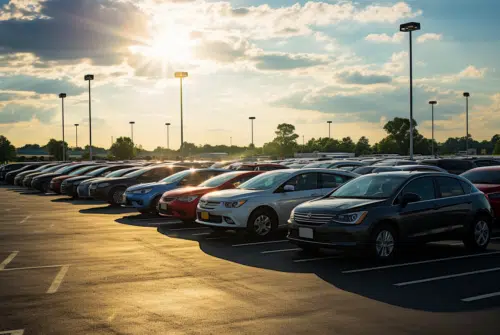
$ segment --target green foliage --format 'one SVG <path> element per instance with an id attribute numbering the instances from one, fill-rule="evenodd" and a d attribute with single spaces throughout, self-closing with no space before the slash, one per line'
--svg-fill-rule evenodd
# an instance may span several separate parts
<path id="1" fill-rule="evenodd" d="M 354 153 L 355 151 L 356 156 L 365 155 L 370 154 L 372 150 L 369 144 L 369 140 L 364 136 L 362 136 L 358 141 L 355 146 Z"/>
<path id="2" fill-rule="evenodd" d="M 5 163 L 14 160 L 16 157 L 16 149 L 6 137 L 2 135 L 0 135 L 0 163 Z"/>
<path id="3" fill-rule="evenodd" d="M 134 144 L 131 139 L 132 138 L 126 137 L 119 137 L 116 141 L 112 146 L 110 150 L 113 156 L 118 159 L 123 160 L 131 159 L 135 157 L 136 155 L 136 147 L 135 149 Z"/>
<path id="4" fill-rule="evenodd" d="M 296 150 L 298 145 L 296 141 L 299 135 L 295 134 L 295 126 L 290 124 L 284 123 L 277 126 L 277 131 L 275 131 L 276 136 L 273 141 L 279 149 L 279 156 L 284 157 L 293 156 L 293 154 Z"/>
<path id="5" fill-rule="evenodd" d="M 54 139 L 50 139 L 46 146 L 45 146 L 49 154 L 49 155 L 53 156 L 55 160 L 60 161 L 63 157 L 63 141 L 58 141 Z M 68 146 L 66 142 L 64 142 L 64 146 L 67 153 L 67 150 Z"/>
<path id="6" fill-rule="evenodd" d="M 493 154 L 498 155 L 500 155 L 500 139 L 496 142 L 493 152 Z"/>

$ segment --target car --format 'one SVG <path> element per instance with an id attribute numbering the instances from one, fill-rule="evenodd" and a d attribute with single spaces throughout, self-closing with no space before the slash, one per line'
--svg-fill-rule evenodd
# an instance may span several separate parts
<path id="1" fill-rule="evenodd" d="M 21 181 L 21 185 L 25 187 L 31 187 L 31 183 L 33 179 L 34 178 L 40 175 L 47 173 L 51 173 L 56 171 L 66 166 L 68 166 L 73 164 L 75 163 L 61 163 L 50 167 L 48 167 L 42 170 L 37 172 L 33 171 L 30 173 L 24 176 L 23 180 Z"/>
<path id="2" fill-rule="evenodd" d="M 361 166 L 353 170 L 352 172 L 361 175 L 363 175 L 372 173 L 375 169 L 380 168 L 380 167 L 375 166 L 372 165 L 368 166 Z"/>
<path id="3" fill-rule="evenodd" d="M 46 163 L 33 162 L 18 169 L 6 173 L 5 178 L 5 182 L 8 184 L 14 185 L 14 182 L 17 175 L 24 172 L 28 172 L 35 171 L 38 169 L 43 169 L 44 165 L 48 164 Z"/>
<path id="4" fill-rule="evenodd" d="M 387 159 L 382 161 L 371 165 L 371 166 L 375 166 L 379 167 L 384 166 L 396 166 L 409 165 L 413 165 L 417 164 L 416 162 L 412 160 L 398 159 Z"/>
<path id="5" fill-rule="evenodd" d="M 371 173 L 391 172 L 394 171 L 427 171 L 431 172 L 431 171 L 444 173 L 448 173 L 447 171 L 436 166 L 426 165 L 403 165 L 399 166 L 375 166 L 374 165 L 375 169 L 373 169 Z"/>
<path id="6" fill-rule="evenodd" d="M 321 168 L 336 169 L 340 169 L 348 171 L 352 171 L 355 169 L 367 165 L 364 163 L 359 161 L 337 160 L 333 160 L 331 161 L 321 161 L 308 164 L 303 167 L 304 168 Z"/>
<path id="7" fill-rule="evenodd" d="M 230 170 L 206 168 L 207 169 L 184 169 L 184 170 L 171 175 L 157 182 L 136 185 L 127 188 L 123 196 L 124 200 L 123 205 L 134 207 L 141 213 L 158 213 L 158 204 L 162 195 L 166 192 L 177 188 L 191 186 L 196 186 L 204 181 L 220 174 L 228 172 Z"/>
<path id="8" fill-rule="evenodd" d="M 143 168 L 142 166 L 134 166 L 136 167 L 123 168 L 112 172 L 104 176 L 100 177 L 91 178 L 80 182 L 77 188 L 77 192 L 78 198 L 82 199 L 86 199 L 90 198 L 90 185 L 94 182 L 99 182 L 111 178 L 121 177 L 129 173 L 139 170 Z"/>
<path id="9" fill-rule="evenodd" d="M 22 182 L 25 177 L 30 174 L 44 171 L 56 166 L 60 164 L 58 163 L 53 163 L 49 164 L 46 164 L 37 166 L 35 169 L 31 170 L 26 170 L 22 172 L 20 172 L 15 175 L 14 182 L 13 182 L 15 186 L 23 186 Z"/>
<path id="10" fill-rule="evenodd" d="M 12 171 L 17 170 L 29 164 L 29 163 L 24 162 L 26 163 L 16 163 L 6 164 L 0 167 L 0 181 L 4 181 L 7 173 Z"/>
<path id="11" fill-rule="evenodd" d="M 31 187 L 41 192 L 46 193 L 50 190 L 50 183 L 52 179 L 64 175 L 66 175 L 76 170 L 87 166 L 95 164 L 93 163 L 84 163 L 80 164 L 70 164 L 59 169 L 53 172 L 48 173 L 44 173 L 34 177 L 31 182 Z"/>
<path id="12" fill-rule="evenodd" d="M 163 216 L 187 222 L 191 222 L 196 220 L 196 209 L 199 201 L 202 196 L 211 192 L 227 189 L 232 189 L 262 173 L 262 171 L 236 171 L 222 174 L 209 179 L 197 186 L 191 187 L 187 187 L 166 192 L 162 196 L 158 205 L 158 213 Z"/>
<path id="13" fill-rule="evenodd" d="M 321 248 L 345 249 L 360 248 L 379 260 L 390 260 L 402 245 L 461 238 L 468 249 L 483 250 L 487 248 L 491 235 L 493 211 L 485 195 L 465 178 L 447 173 L 400 171 L 365 175 L 348 182 L 323 198 L 297 206 L 291 213 L 287 238 L 293 243 L 307 251 L 316 251 Z"/>
<path id="14" fill-rule="evenodd" d="M 473 160 L 463 159 L 456 159 L 448 158 L 446 159 L 428 159 L 419 161 L 419 164 L 430 165 L 437 166 L 453 174 L 459 175 L 473 168 L 477 167 Z"/>
<path id="15" fill-rule="evenodd" d="M 129 165 L 117 164 L 111 165 L 105 165 L 85 173 L 85 174 L 69 178 L 65 180 L 61 183 L 61 193 L 69 196 L 73 198 L 78 198 L 78 194 L 77 189 L 81 182 L 94 178 L 104 177 L 110 174 L 114 171 L 127 168 L 133 166 Z"/>
<path id="16" fill-rule="evenodd" d="M 197 223 L 214 228 L 214 230 L 243 229 L 256 236 L 266 236 L 281 227 L 285 227 L 290 213 L 294 207 L 306 201 L 321 197 L 340 185 L 358 176 L 351 172 L 341 170 L 321 169 L 287 169 L 267 172 L 251 179 L 233 190 L 223 190 L 207 194 L 200 199 L 197 209 Z"/>
<path id="17" fill-rule="evenodd" d="M 179 166 L 166 165 L 162 166 L 156 166 L 148 167 L 126 174 L 121 177 L 109 178 L 92 182 L 89 188 L 89 196 L 95 199 L 105 201 L 114 206 L 120 205 L 123 201 L 123 195 L 128 187 L 138 184 L 156 182 L 173 174 L 187 169 L 187 167 Z"/>
<path id="18" fill-rule="evenodd" d="M 62 182 L 70 178 L 77 176 L 85 175 L 87 173 L 102 167 L 102 165 L 100 164 L 94 164 L 96 165 L 85 166 L 75 170 L 71 172 L 66 175 L 59 176 L 52 179 L 50 183 L 50 190 L 57 194 L 61 194 L 61 186 Z"/>
<path id="19" fill-rule="evenodd" d="M 477 188 L 484 193 L 487 197 L 493 209 L 496 218 L 500 217 L 500 166 L 490 166 L 488 167 L 481 167 L 472 169 L 465 172 L 460 175 L 470 181 Z"/>
<path id="20" fill-rule="evenodd" d="M 235 170 L 238 171 L 270 171 L 284 169 L 288 169 L 289 167 L 280 164 L 262 163 L 252 163 L 250 164 L 242 164 L 236 167 Z"/>

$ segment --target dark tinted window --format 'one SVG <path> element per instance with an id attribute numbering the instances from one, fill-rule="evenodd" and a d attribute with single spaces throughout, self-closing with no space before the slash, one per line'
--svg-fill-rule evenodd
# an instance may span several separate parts
<path id="1" fill-rule="evenodd" d="M 474 162 L 478 167 L 489 166 L 495 166 L 500 165 L 500 163 L 499 161 L 491 160 L 477 160 Z"/>
<path id="2" fill-rule="evenodd" d="M 472 185 L 469 183 L 464 181 L 460 181 L 460 182 L 465 193 L 466 194 L 470 194 L 472 190 Z"/>
<path id="3" fill-rule="evenodd" d="M 464 160 L 443 160 L 438 163 L 440 167 L 441 167 L 446 170 L 466 171 L 472 168 L 472 162 Z"/>
<path id="4" fill-rule="evenodd" d="M 455 196 L 459 196 L 464 194 L 464 191 L 459 180 L 453 178 L 439 177 L 435 180 L 437 180 L 439 190 L 442 198 L 450 197 Z"/>
<path id="5" fill-rule="evenodd" d="M 359 167 L 353 170 L 354 173 L 361 174 L 367 174 L 372 172 L 374 168 L 375 167 L 369 166 L 362 166 L 364 167 Z"/>
<path id="6" fill-rule="evenodd" d="M 402 190 L 401 196 L 407 193 L 415 193 L 421 197 L 422 201 L 435 199 L 435 191 L 434 184 L 432 178 L 419 178 L 412 181 Z"/>
<path id="7" fill-rule="evenodd" d="M 346 182 L 350 178 L 334 174 L 322 173 L 320 175 L 321 180 L 321 184 L 320 188 L 335 188 L 341 185 Z"/>
<path id="8" fill-rule="evenodd" d="M 463 173 L 460 175 L 475 184 L 500 184 L 500 171 L 492 170 L 474 169 Z"/>
<path id="9" fill-rule="evenodd" d="M 405 165 L 413 165 L 416 163 L 412 161 L 399 161 L 394 165 L 398 166 Z"/>
<path id="10" fill-rule="evenodd" d="M 285 185 L 292 185 L 295 187 L 295 191 L 300 191 L 318 189 L 318 174 L 316 173 L 305 173 L 296 176 L 289 180 Z"/>
<path id="11" fill-rule="evenodd" d="M 284 167 L 276 166 L 260 166 L 255 170 L 260 171 L 271 171 L 281 169 L 285 168 Z"/>
<path id="12" fill-rule="evenodd" d="M 438 166 L 438 161 L 421 161 L 420 164 L 428 165 L 437 166 Z"/>

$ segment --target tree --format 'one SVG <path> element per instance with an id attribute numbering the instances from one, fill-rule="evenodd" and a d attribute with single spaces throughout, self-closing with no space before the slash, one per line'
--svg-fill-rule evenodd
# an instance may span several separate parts
<path id="1" fill-rule="evenodd" d="M 281 156 L 289 156 L 293 155 L 293 153 L 297 146 L 296 139 L 300 136 L 294 133 L 296 128 L 290 124 L 284 123 L 277 126 L 277 131 L 275 131 L 276 136 L 273 142 L 279 146 Z"/>
<path id="2" fill-rule="evenodd" d="M 0 135 L 0 163 L 5 163 L 14 160 L 16 157 L 16 149 L 6 137 L 2 135 Z"/>
<path id="3" fill-rule="evenodd" d="M 375 146 L 377 152 L 383 154 L 391 154 L 397 152 L 399 148 L 397 143 L 391 134 L 380 141 L 378 144 L 374 145 L 374 148 Z"/>
<path id="4" fill-rule="evenodd" d="M 405 155 L 408 154 L 409 149 L 410 135 L 410 120 L 406 118 L 401 118 L 397 117 L 392 120 L 387 122 L 384 127 L 384 129 L 396 144 L 398 149 L 392 153 L 397 153 Z M 417 125 L 416 121 L 413 121 L 414 131 L 414 138 L 418 132 L 414 129 Z"/>
<path id="5" fill-rule="evenodd" d="M 49 154 L 50 155 L 54 157 L 54 159 L 59 161 L 62 160 L 63 156 L 63 141 L 58 141 L 54 139 L 50 139 L 46 146 L 47 150 Z M 65 141 L 64 144 L 67 153 L 68 144 Z"/>
<path id="6" fill-rule="evenodd" d="M 346 137 L 341 140 L 339 148 L 341 152 L 354 152 L 355 148 L 355 144 L 354 143 L 350 137 Z"/>
<path id="7" fill-rule="evenodd" d="M 357 156 L 369 154 L 371 153 L 371 149 L 369 144 L 369 140 L 364 136 L 362 136 L 358 141 L 355 146 L 355 150 L 354 151 L 356 155 Z"/>
<path id="8" fill-rule="evenodd" d="M 112 146 L 110 150 L 113 156 L 117 158 L 122 160 L 135 158 L 136 154 L 136 149 L 134 148 L 134 144 L 131 139 L 132 138 L 126 137 L 119 137 L 116 141 Z"/>
<path id="9" fill-rule="evenodd" d="M 498 155 L 500 155 L 500 140 L 498 140 L 495 145 L 493 152 L 493 154 Z"/>

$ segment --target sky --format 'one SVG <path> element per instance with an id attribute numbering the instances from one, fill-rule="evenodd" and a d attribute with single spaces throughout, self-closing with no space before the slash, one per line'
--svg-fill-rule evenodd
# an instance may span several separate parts
<path id="1" fill-rule="evenodd" d="M 500 2 L 495 0 L 317 1 L 256 0 L 216 1 L 200 0 L 0 0 L 0 131 L 16 146 L 32 143 L 46 144 L 50 138 L 62 139 L 61 91 L 65 93 L 65 122 L 66 140 L 71 147 L 75 145 L 75 124 L 79 124 L 78 141 L 80 146 L 89 144 L 89 87 L 83 75 L 94 74 L 96 79 L 91 82 L 93 145 L 110 147 L 112 137 L 130 136 L 130 121 L 135 121 L 134 141 L 148 150 L 167 145 L 166 122 L 170 123 L 170 148 L 178 148 L 180 144 L 180 80 L 173 77 L 175 71 L 186 71 L 189 75 L 183 82 L 184 140 L 197 144 L 223 144 L 248 145 L 251 141 L 250 116 L 255 116 L 254 141 L 258 147 L 272 140 L 277 125 L 284 122 L 294 124 L 301 140 L 328 136 L 328 121 L 332 120 L 331 133 L 334 138 L 367 136 L 372 144 L 384 137 L 383 124 L 395 117 L 409 117 L 409 34 L 399 32 L 399 24 L 412 21 L 421 22 L 421 30 L 413 33 L 414 118 L 422 135 L 431 138 L 431 110 L 428 100 L 435 100 L 435 139 L 442 141 L 449 137 L 465 136 L 465 91 L 469 92 L 469 133 L 477 140 L 489 139 L 500 130 L 500 77 L 497 69 L 500 44 L 498 39 Z"/>

